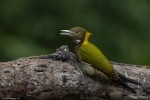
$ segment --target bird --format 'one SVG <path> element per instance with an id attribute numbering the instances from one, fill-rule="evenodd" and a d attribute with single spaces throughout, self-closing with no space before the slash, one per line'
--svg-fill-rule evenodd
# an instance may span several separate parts
<path id="1" fill-rule="evenodd" d="M 85 29 L 81 27 L 74 27 L 68 30 L 61 30 L 61 35 L 66 35 L 72 38 L 73 40 L 75 52 L 76 57 L 78 62 L 84 64 L 84 65 L 88 65 L 88 64 L 92 66 L 92 68 L 93 68 L 104 74 L 108 80 L 110 80 L 118 84 L 119 85 L 123 86 L 125 88 L 129 89 L 131 92 L 136 93 L 136 91 L 127 84 L 127 82 L 139 85 L 141 85 L 142 84 L 138 82 L 125 76 L 120 73 L 116 71 L 104 55 L 95 45 L 89 42 L 89 37 L 93 34 L 91 33 Z M 92 70 L 88 69 L 89 72 L 87 73 L 92 74 Z"/>

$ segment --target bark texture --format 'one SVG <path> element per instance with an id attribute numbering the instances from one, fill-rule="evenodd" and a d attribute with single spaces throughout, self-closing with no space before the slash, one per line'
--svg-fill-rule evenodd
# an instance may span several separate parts
<path id="1" fill-rule="evenodd" d="M 68 100 L 122 100 L 149 100 L 150 92 L 150 71 L 149 66 L 144 66 L 125 64 L 121 63 L 111 62 L 115 69 L 126 76 L 131 78 L 143 84 L 141 86 L 132 84 L 128 84 L 132 87 L 137 91 L 137 94 L 134 94 L 127 90 L 117 85 L 110 81 L 108 82 L 99 80 L 99 78 L 95 76 L 91 77 L 84 75 L 78 71 L 76 67 L 72 66 L 73 63 L 77 63 L 76 59 L 74 54 L 70 52 L 67 46 L 62 46 L 56 50 L 56 53 L 47 55 L 35 56 L 20 58 L 16 60 L 7 62 L 1 62 L 0 65 L 0 98 L 5 99 L 20 99 L 33 100 L 41 99 Z"/>

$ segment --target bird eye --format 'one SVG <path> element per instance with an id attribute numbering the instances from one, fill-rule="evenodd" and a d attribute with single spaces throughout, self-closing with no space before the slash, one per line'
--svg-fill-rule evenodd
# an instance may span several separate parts
<path id="1" fill-rule="evenodd" d="M 80 31 L 76 30 L 75 33 L 78 33 Z"/>

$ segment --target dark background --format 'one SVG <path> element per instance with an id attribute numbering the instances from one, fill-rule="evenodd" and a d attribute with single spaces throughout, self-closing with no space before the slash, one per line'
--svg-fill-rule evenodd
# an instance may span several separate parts
<path id="1" fill-rule="evenodd" d="M 90 42 L 96 45 L 104 54 L 109 60 L 119 62 L 137 64 L 150 65 L 150 0 L 1 0 L 0 3 L 0 62 L 8 61 L 16 59 L 20 57 L 24 57 L 31 56 L 49 54 L 54 53 L 56 49 L 63 45 L 68 45 L 72 52 L 73 50 L 72 40 L 66 36 L 60 36 L 59 34 L 61 29 L 69 29 L 75 26 L 79 26 L 84 28 L 93 34 L 90 38 Z"/>

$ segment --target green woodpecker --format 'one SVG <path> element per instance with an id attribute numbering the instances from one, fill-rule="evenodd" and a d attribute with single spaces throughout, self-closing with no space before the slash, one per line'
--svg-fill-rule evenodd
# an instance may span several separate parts
<path id="1" fill-rule="evenodd" d="M 138 85 L 142 85 L 140 83 L 135 81 L 131 79 L 126 77 L 115 70 L 114 69 L 110 63 L 100 50 L 94 45 L 92 43 L 88 42 L 89 36 L 92 34 L 85 29 L 80 27 L 74 27 L 69 30 L 60 30 L 62 31 L 61 35 L 66 35 L 71 37 L 72 38 L 75 45 L 75 54 L 77 58 L 77 59 L 80 63 L 84 63 L 84 65 L 89 64 L 93 67 L 100 72 L 102 72 L 104 77 L 109 79 L 122 86 L 129 89 L 130 90 L 134 93 L 136 93 L 136 91 L 128 85 L 125 83 L 128 82 L 133 83 Z M 91 69 L 91 73 L 88 69 L 88 72 L 86 72 L 92 75 L 93 75 L 93 71 Z"/>

